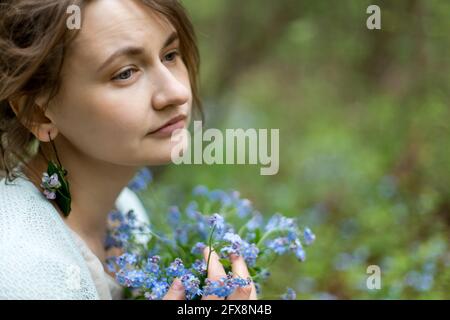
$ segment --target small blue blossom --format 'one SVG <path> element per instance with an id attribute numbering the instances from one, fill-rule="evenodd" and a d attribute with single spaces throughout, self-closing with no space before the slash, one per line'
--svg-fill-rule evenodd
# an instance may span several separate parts
<path id="1" fill-rule="evenodd" d="M 176 206 L 171 206 L 169 209 L 168 218 L 168 222 L 170 226 L 174 229 L 178 227 L 180 225 L 181 213 L 178 207 Z"/>
<path id="2" fill-rule="evenodd" d="M 137 192 L 141 191 L 146 189 L 148 185 L 152 180 L 153 179 L 151 171 L 148 168 L 144 167 L 142 169 L 138 171 L 138 172 L 129 183 L 128 186 L 132 191 Z"/>
<path id="3" fill-rule="evenodd" d="M 135 254 L 127 253 L 125 253 L 120 256 L 116 258 L 116 264 L 121 268 L 123 268 L 128 265 L 132 265 L 136 263 L 137 262 L 137 258 Z"/>
<path id="4" fill-rule="evenodd" d="M 212 281 L 209 279 L 205 279 L 205 285 L 203 289 L 203 296 L 215 295 L 219 297 L 226 297 L 233 293 L 237 287 L 245 287 L 251 283 L 251 279 L 243 279 L 238 277 L 234 278 L 230 272 L 226 277 L 222 277 L 219 281 Z"/>
<path id="5" fill-rule="evenodd" d="M 284 300 L 295 300 L 296 298 L 296 293 L 292 288 L 288 288 L 286 293 L 281 296 L 281 299 Z"/>
<path id="6" fill-rule="evenodd" d="M 266 242 L 266 246 L 277 254 L 282 255 L 289 251 L 289 248 L 290 242 L 287 237 L 280 237 Z"/>
<path id="7" fill-rule="evenodd" d="M 153 256 L 148 258 L 144 270 L 148 273 L 158 274 L 160 270 L 159 264 L 160 258 L 159 256 Z"/>
<path id="8" fill-rule="evenodd" d="M 189 219 L 196 220 L 198 216 L 199 212 L 198 211 L 198 204 L 196 201 L 192 201 L 187 205 L 186 209 L 186 213 Z"/>
<path id="9" fill-rule="evenodd" d="M 147 276 L 146 275 L 143 271 L 139 270 L 122 269 L 117 273 L 116 278 L 119 284 L 126 287 L 139 288 L 143 285 Z"/>
<path id="10" fill-rule="evenodd" d="M 208 218 L 208 222 L 211 227 L 215 227 L 218 230 L 222 230 L 224 227 L 224 218 L 220 215 L 218 213 L 214 213 L 211 217 Z"/>
<path id="11" fill-rule="evenodd" d="M 202 185 L 199 185 L 193 189 L 193 195 L 196 196 L 207 196 L 209 191 L 207 187 Z"/>
<path id="12" fill-rule="evenodd" d="M 304 261 L 306 258 L 306 254 L 299 239 L 296 239 L 290 246 L 290 247 L 294 252 L 296 256 L 299 261 Z"/>
<path id="13" fill-rule="evenodd" d="M 206 247 L 206 246 L 203 242 L 199 242 L 195 244 L 191 251 L 191 253 L 196 255 L 199 254 L 203 254 L 203 252 Z"/>
<path id="14" fill-rule="evenodd" d="M 195 296 L 199 296 L 202 294 L 202 290 L 200 288 L 200 281 L 197 277 L 190 273 L 186 273 L 181 277 L 181 281 L 185 289 L 185 292 L 187 300 L 192 300 Z"/>
<path id="15" fill-rule="evenodd" d="M 170 265 L 166 270 L 167 275 L 170 276 L 175 277 L 179 277 L 185 274 L 186 271 L 181 259 L 180 258 L 176 258 Z"/>
<path id="16" fill-rule="evenodd" d="M 264 269 L 259 273 L 259 277 L 260 276 L 262 280 L 267 280 L 270 276 L 271 274 L 269 270 L 268 269 Z"/>
<path id="17" fill-rule="evenodd" d="M 174 230 L 175 235 L 175 240 L 182 245 L 186 245 L 188 241 L 188 233 L 189 231 L 187 227 L 179 227 Z"/>
<path id="18" fill-rule="evenodd" d="M 250 244 L 244 241 L 243 242 L 242 251 L 242 255 L 244 258 L 247 265 L 247 266 L 252 267 L 256 264 L 256 262 L 259 252 L 259 248 L 253 243 Z"/>
<path id="19" fill-rule="evenodd" d="M 203 260 L 198 260 L 198 259 L 193 263 L 192 267 L 195 271 L 199 273 L 199 274 L 206 275 L 207 265 L 206 267 L 206 262 Z"/>
<path id="20" fill-rule="evenodd" d="M 166 294 L 169 289 L 169 284 L 165 281 L 157 281 L 153 284 L 152 291 L 150 292 L 145 292 L 145 297 L 149 300 L 161 300 Z"/>
<path id="21" fill-rule="evenodd" d="M 264 221 L 262 214 L 258 212 L 255 212 L 252 218 L 247 222 L 246 227 L 251 231 L 252 231 L 256 229 L 261 228 L 263 224 L 263 219 Z"/>
<path id="22" fill-rule="evenodd" d="M 304 231 L 304 236 L 305 244 L 307 245 L 311 245 L 315 240 L 315 236 L 309 228 L 305 228 Z"/>
<path id="23" fill-rule="evenodd" d="M 249 199 L 240 199 L 237 204 L 236 207 L 238 216 L 243 219 L 249 215 L 253 209 L 252 210 L 252 205 Z"/>

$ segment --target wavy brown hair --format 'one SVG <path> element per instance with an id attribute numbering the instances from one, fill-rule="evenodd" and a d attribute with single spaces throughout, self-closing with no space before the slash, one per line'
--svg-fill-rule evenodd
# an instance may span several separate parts
<path id="1" fill-rule="evenodd" d="M 68 17 L 67 8 L 71 5 L 77 5 L 83 10 L 85 2 L 93 0 L 0 0 L 0 176 L 6 176 L 6 181 L 13 181 L 17 176 L 15 170 L 19 164 L 27 166 L 27 161 L 38 153 L 43 154 L 41 143 L 29 130 L 36 121 L 32 121 L 39 110 L 35 102 L 36 98 L 43 93 L 48 97 L 47 102 L 43 107 L 44 111 L 50 101 L 58 92 L 61 80 L 60 73 L 64 60 L 66 50 L 77 34 L 77 30 L 71 30 L 67 28 L 66 23 Z M 192 90 L 194 110 L 203 118 L 203 114 L 198 91 L 199 53 L 193 26 L 182 5 L 176 0 L 140 0 L 145 4 L 168 20 L 178 32 L 180 43 L 180 52 L 188 71 Z M 24 105 L 16 114 L 11 107 L 11 102 L 19 98 L 24 98 Z"/>

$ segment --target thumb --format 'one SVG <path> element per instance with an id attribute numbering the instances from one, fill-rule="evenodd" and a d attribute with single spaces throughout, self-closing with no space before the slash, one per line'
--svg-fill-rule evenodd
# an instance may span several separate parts
<path id="1" fill-rule="evenodd" d="M 180 279 L 179 278 L 175 278 L 172 284 L 167 293 L 164 297 L 163 300 L 185 300 L 185 290 L 183 285 Z"/>

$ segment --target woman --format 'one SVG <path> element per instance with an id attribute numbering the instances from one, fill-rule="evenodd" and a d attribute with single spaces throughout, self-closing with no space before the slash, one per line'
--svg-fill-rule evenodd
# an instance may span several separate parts
<path id="1" fill-rule="evenodd" d="M 174 144 L 170 138 L 175 129 L 188 127 L 193 109 L 201 110 L 197 91 L 198 53 L 192 26 L 180 4 L 174 0 L 75 1 L 65 0 L 11 0 L 2 2 L 0 20 L 0 100 L 1 168 L 7 175 L 0 185 L 0 298 L 53 299 L 108 299 L 121 297 L 121 290 L 104 268 L 106 255 L 103 242 L 106 232 L 107 215 L 119 194 L 141 166 L 169 163 Z M 51 160 L 65 173 L 70 193 L 56 197 L 49 188 L 51 172 L 44 178 Z M 226 275 L 217 255 L 213 252 L 208 277 L 214 280 Z M 256 299 L 256 289 L 252 285 L 237 290 L 229 299 Z M 184 292 L 180 281 L 176 278 L 164 299 L 184 299 Z M 249 276 L 243 257 L 232 257 L 233 271 L 244 277 Z M 78 12 L 67 9 L 80 8 L 81 28 L 68 28 Z M 60 199 L 71 199 L 62 206 Z M 205 299 L 215 299 L 219 297 L 209 296 Z"/>

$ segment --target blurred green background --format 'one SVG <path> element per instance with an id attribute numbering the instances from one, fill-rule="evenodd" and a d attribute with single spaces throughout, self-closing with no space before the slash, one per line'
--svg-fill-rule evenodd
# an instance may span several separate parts
<path id="1" fill-rule="evenodd" d="M 143 201 L 150 211 L 180 202 L 196 185 L 203 184 L 210 188 L 237 189 L 267 216 L 277 212 L 299 218 L 300 224 L 310 226 L 317 236 L 315 244 L 307 249 L 307 261 L 300 263 L 288 257 L 275 264 L 271 278 L 262 286 L 264 296 L 279 295 L 289 287 L 296 289 L 298 299 L 450 299 L 450 96 L 450 0 L 355 1 L 245 0 L 184 0 L 197 32 L 201 53 L 201 90 L 206 116 L 206 127 L 224 128 L 280 128 L 280 170 L 276 176 L 260 176 L 259 165 L 175 165 L 153 168 L 155 179 L 151 193 L 143 194 Z M 380 5 L 382 30 L 366 29 L 367 7 L 371 4 Z M 366 268 L 372 264 L 381 266 L 381 290 L 368 290 Z"/>

